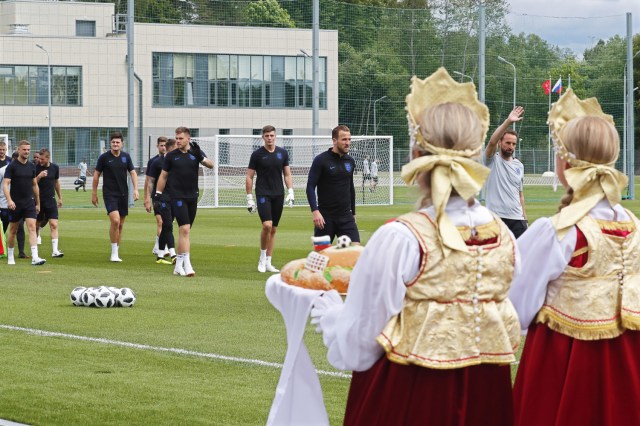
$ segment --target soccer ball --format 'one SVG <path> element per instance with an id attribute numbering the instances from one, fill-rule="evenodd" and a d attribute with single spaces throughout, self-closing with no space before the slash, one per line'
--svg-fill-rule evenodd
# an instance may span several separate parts
<path id="1" fill-rule="evenodd" d="M 81 300 L 84 306 L 95 306 L 95 300 L 97 292 L 97 289 L 93 287 L 90 287 L 85 289 L 81 296 Z"/>
<path id="2" fill-rule="evenodd" d="M 101 308 L 106 308 L 111 307 L 115 305 L 115 295 L 106 287 L 103 288 L 101 287 L 95 297 L 95 306 Z"/>
<path id="3" fill-rule="evenodd" d="M 134 292 L 129 288 L 121 288 L 116 299 L 117 306 L 124 307 L 130 307 L 134 305 L 136 301 L 136 296 Z"/>
<path id="4" fill-rule="evenodd" d="M 81 300 L 82 293 L 87 289 L 84 287 L 77 287 L 72 290 L 72 291 L 70 295 L 70 299 L 74 306 L 81 306 L 84 304 Z"/>
<path id="5" fill-rule="evenodd" d="M 347 235 L 343 235 L 339 237 L 338 237 L 336 241 L 336 244 L 337 248 L 346 248 L 350 246 L 351 244 L 351 240 Z"/>

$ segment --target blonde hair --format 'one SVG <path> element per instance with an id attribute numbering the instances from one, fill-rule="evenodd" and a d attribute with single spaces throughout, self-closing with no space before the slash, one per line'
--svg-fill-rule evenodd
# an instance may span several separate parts
<path id="1" fill-rule="evenodd" d="M 620 142 L 618 132 L 612 124 L 599 117 L 591 116 L 583 116 L 571 120 L 562 128 L 559 135 L 568 152 L 573 155 L 576 159 L 588 162 L 594 164 L 613 166 L 618 158 L 620 149 Z M 565 194 L 561 200 L 558 211 L 570 204 L 573 198 L 573 189 L 568 187 Z"/>
<path id="2" fill-rule="evenodd" d="M 458 151 L 471 150 L 476 148 L 482 144 L 482 123 L 476 114 L 470 109 L 462 104 L 452 103 L 444 103 L 425 109 L 417 119 L 420 133 L 424 139 L 434 146 Z M 419 175 L 418 182 L 423 192 L 422 198 L 418 200 L 418 207 L 425 207 L 431 203 L 431 172 Z M 417 143 L 413 149 L 417 151 L 418 155 L 433 155 Z M 454 189 L 451 195 L 457 195 Z"/>

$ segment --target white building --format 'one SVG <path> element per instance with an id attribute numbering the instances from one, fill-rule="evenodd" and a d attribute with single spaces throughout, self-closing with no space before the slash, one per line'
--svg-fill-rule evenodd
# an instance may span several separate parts
<path id="1" fill-rule="evenodd" d="M 157 136 L 172 136 L 177 126 L 188 126 L 194 136 L 212 136 L 218 134 L 254 134 L 266 124 L 275 125 L 279 134 L 310 135 L 312 123 L 312 60 L 301 51 L 311 52 L 312 32 L 305 29 L 290 29 L 135 23 L 134 32 L 134 71 L 139 80 L 135 84 L 135 113 L 136 133 L 127 139 L 125 149 L 131 153 L 137 166 L 143 164 L 154 150 Z M 27 138 L 35 148 L 48 147 L 48 114 L 47 51 L 52 69 L 52 115 L 54 161 L 62 165 L 74 165 L 85 157 L 91 164 L 102 151 L 112 130 L 120 130 L 126 135 L 128 122 L 127 41 L 123 20 L 115 16 L 114 4 L 23 0 L 0 0 L 0 134 L 8 134 L 11 143 Z M 338 32 L 322 30 L 320 34 L 320 95 L 319 132 L 326 135 L 338 124 Z M 142 141 L 137 135 L 142 121 Z"/>

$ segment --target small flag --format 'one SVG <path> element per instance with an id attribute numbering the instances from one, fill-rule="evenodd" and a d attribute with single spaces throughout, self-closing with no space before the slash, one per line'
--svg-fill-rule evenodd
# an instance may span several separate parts
<path id="1" fill-rule="evenodd" d="M 544 92 L 545 95 L 549 95 L 551 90 L 551 80 L 547 80 L 543 82 L 541 86 L 543 88 Z"/>
<path id="2" fill-rule="evenodd" d="M 552 92 L 556 93 L 561 94 L 562 90 L 562 80 L 563 79 L 559 78 L 552 88 Z"/>

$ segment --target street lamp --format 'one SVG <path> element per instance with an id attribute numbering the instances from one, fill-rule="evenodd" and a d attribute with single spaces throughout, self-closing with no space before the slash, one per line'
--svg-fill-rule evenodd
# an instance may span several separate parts
<path id="1" fill-rule="evenodd" d="M 374 135 L 377 135 L 377 127 L 376 108 L 376 104 L 377 102 L 386 98 L 388 97 L 385 95 L 380 98 L 375 100 L 373 104 L 373 111 L 374 129 Z"/>
<path id="2" fill-rule="evenodd" d="M 474 81 L 473 77 L 470 76 L 458 71 L 453 71 L 453 73 L 462 77 L 466 77 L 467 78 L 473 83 L 474 83 Z"/>
<path id="3" fill-rule="evenodd" d="M 48 51 L 40 44 L 36 44 L 37 47 L 45 52 L 47 56 L 48 76 L 48 121 L 49 143 L 50 161 L 53 162 L 54 157 L 53 153 L 52 132 L 52 124 L 51 120 L 52 112 L 52 96 L 51 77 L 51 73 L 50 56 Z"/>
<path id="4" fill-rule="evenodd" d="M 514 73 L 513 84 L 513 108 L 517 107 L 516 106 L 516 81 L 517 83 L 516 74 L 516 68 L 514 64 L 508 61 L 502 57 L 498 55 L 497 59 L 503 62 L 512 66 L 513 68 Z M 514 131 L 516 128 L 516 124 L 514 121 L 513 125 Z"/>

